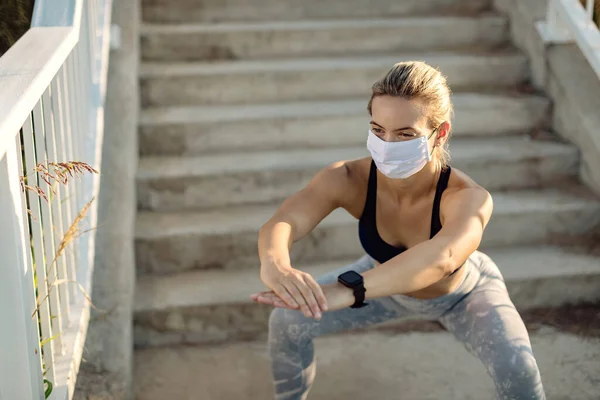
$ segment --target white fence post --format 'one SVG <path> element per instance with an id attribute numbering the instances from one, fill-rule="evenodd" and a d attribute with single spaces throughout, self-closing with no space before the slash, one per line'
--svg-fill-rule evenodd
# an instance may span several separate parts
<path id="1" fill-rule="evenodd" d="M 587 3 L 587 9 L 577 0 L 549 0 L 546 20 L 537 22 L 536 27 L 543 41 L 547 44 L 555 44 L 574 43 L 578 46 L 582 53 L 598 76 L 600 78 L 600 31 L 598 27 L 594 22 L 592 18 L 593 12 L 593 2 L 588 0 Z"/>
<path id="2" fill-rule="evenodd" d="M 0 331 L 0 361 L 0 398 L 4 400 L 16 400 L 43 399 L 44 388 L 42 379 L 37 318 L 32 318 L 32 314 L 35 309 L 32 266 L 26 252 L 30 252 L 30 244 L 24 240 L 29 234 L 23 215 L 22 195 L 19 182 L 20 171 L 17 157 L 21 157 L 20 150 L 14 145 L 0 158 L 0 228 L 0 246 L 2 279 L 0 279 L 0 320 L 2 324 Z"/>
<path id="3" fill-rule="evenodd" d="M 103 127 L 101 118 L 104 105 L 96 94 L 97 83 L 104 84 L 107 67 L 111 0 L 36 0 L 32 28 L 0 58 L 0 79 L 3 85 L 0 95 L 0 400 L 40 400 L 45 398 L 44 377 L 54 385 L 48 400 L 67 400 L 72 398 L 89 322 L 89 305 L 81 291 L 90 293 L 95 233 L 84 231 L 96 224 L 97 210 L 93 205 L 81 221 L 75 218 L 88 199 L 96 196 L 98 191 L 98 176 L 78 178 L 63 162 L 80 161 L 99 169 L 99 145 L 102 141 Z M 72 231 L 65 235 L 75 220 L 86 237 L 80 238 Z M 27 173 L 27 194 L 21 191 L 19 177 Z M 48 170 L 33 171 L 36 165 L 46 165 Z M 53 180 L 61 181 L 54 190 Z M 68 183 L 63 176 L 69 169 Z M 37 311 L 36 294 L 41 303 Z M 39 188 L 46 193 L 32 193 Z M 40 339 L 46 344 L 40 350 Z"/>
<path id="4" fill-rule="evenodd" d="M 559 15 L 559 5 L 557 0 L 549 0 L 547 7 L 546 20 L 537 23 L 537 28 L 544 42 L 556 44 L 559 43 L 568 43 L 573 41 L 573 37 Z"/>

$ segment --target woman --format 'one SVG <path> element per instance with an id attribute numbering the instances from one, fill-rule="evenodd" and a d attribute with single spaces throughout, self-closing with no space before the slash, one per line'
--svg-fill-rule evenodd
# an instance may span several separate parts
<path id="1" fill-rule="evenodd" d="M 477 250 L 493 209 L 491 195 L 461 171 L 449 168 L 447 146 L 451 128 L 452 105 L 445 77 L 437 70 L 421 62 L 403 62 L 394 66 L 383 79 L 375 83 L 368 109 L 372 119 L 366 143 L 372 157 L 350 161 L 340 161 L 320 171 L 305 188 L 287 199 L 259 232 L 259 252 L 261 263 L 261 279 L 271 291 L 251 295 L 254 301 L 275 306 L 269 325 L 269 348 L 275 385 L 276 399 L 306 399 L 315 375 L 313 340 L 317 336 L 409 316 L 415 316 L 438 321 L 482 361 L 494 381 L 498 399 L 545 399 L 540 376 L 524 323 L 509 297 L 501 273 L 490 258 Z M 354 263 L 317 279 L 292 267 L 289 252 L 292 244 L 305 236 L 324 218 L 338 207 L 342 207 L 359 220 L 359 236 L 366 255 Z"/>

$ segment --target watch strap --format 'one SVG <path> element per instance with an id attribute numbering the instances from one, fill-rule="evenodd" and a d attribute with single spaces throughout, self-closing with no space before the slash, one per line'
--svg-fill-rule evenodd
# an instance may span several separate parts
<path id="1" fill-rule="evenodd" d="M 338 276 L 338 282 L 339 282 L 348 288 L 352 289 L 355 301 L 349 308 L 361 308 L 369 304 L 364 302 L 366 290 L 364 286 L 364 282 L 361 275 L 353 271 L 349 271 L 345 273 Z M 359 282 L 354 284 L 346 280 L 344 276 L 346 274 L 351 273 L 351 272 L 360 276 L 361 278 Z"/>
<path id="2" fill-rule="evenodd" d="M 360 286 L 353 289 L 355 301 L 353 305 L 350 306 L 350 308 L 361 308 L 369 304 L 364 302 L 365 298 L 365 295 L 366 291 L 363 285 Z"/>

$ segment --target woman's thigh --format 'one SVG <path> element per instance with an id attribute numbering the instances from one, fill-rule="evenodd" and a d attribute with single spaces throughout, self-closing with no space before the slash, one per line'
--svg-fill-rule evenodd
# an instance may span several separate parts
<path id="1" fill-rule="evenodd" d="M 441 323 L 473 354 L 481 360 L 494 380 L 499 398 L 544 399 L 544 394 L 541 379 L 526 327 L 510 298 L 501 274 L 489 258 L 485 256 L 481 258 L 482 264 L 478 266 L 482 275 L 475 288 L 440 319 Z"/>

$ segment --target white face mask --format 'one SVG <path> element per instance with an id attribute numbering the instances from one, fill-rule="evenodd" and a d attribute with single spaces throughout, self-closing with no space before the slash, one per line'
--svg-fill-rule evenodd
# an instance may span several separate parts
<path id="1" fill-rule="evenodd" d="M 386 176 L 393 179 L 405 179 L 417 173 L 432 159 L 429 149 L 428 137 L 423 136 L 406 141 L 396 142 L 387 142 L 379 138 L 370 129 L 367 142 L 367 147 L 378 169 Z"/>

